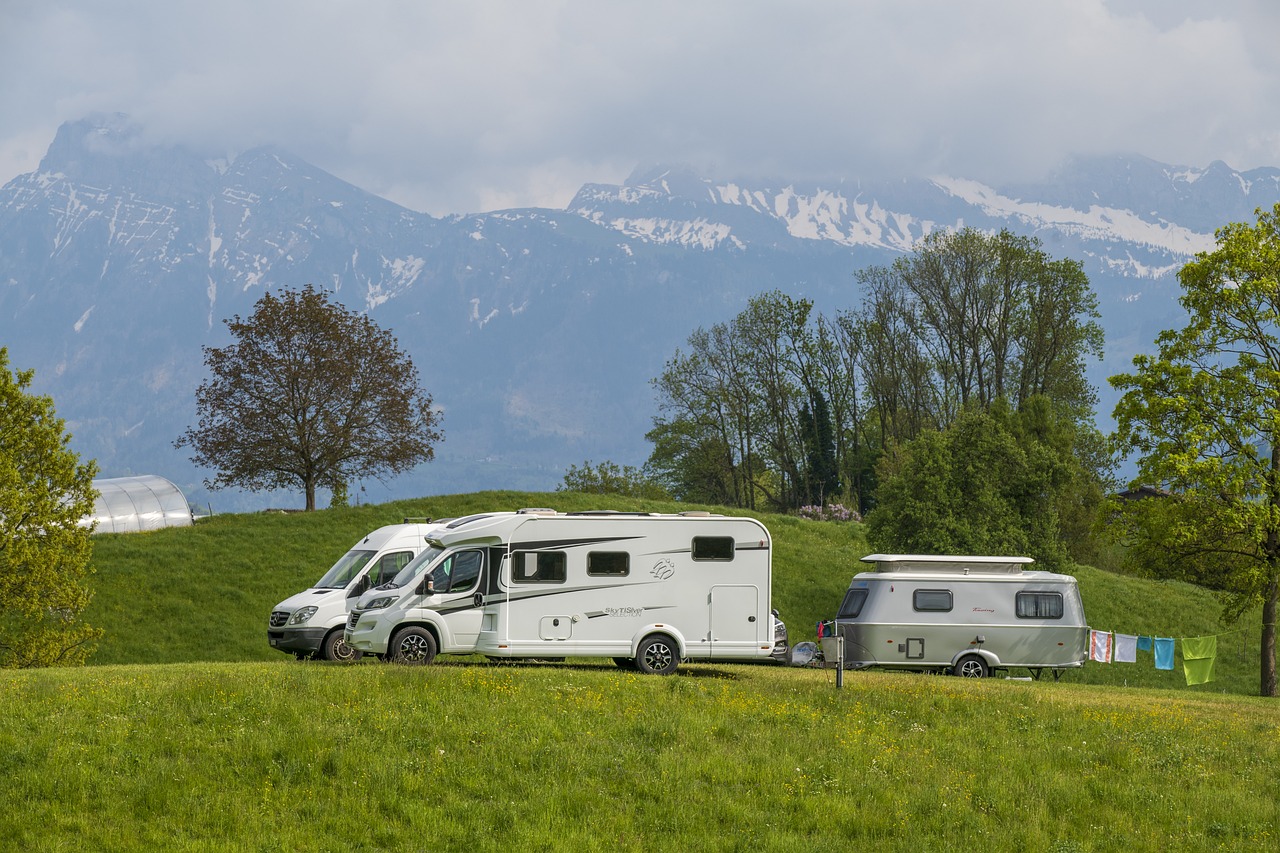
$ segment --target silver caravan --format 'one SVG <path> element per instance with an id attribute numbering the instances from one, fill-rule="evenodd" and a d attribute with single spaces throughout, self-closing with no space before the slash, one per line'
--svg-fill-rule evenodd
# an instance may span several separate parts
<path id="1" fill-rule="evenodd" d="M 1076 580 L 1072 576 L 1026 569 L 1033 560 L 1021 557 L 949 556 L 873 554 L 862 559 L 877 569 L 854 576 L 835 620 L 835 636 L 843 638 L 844 665 L 848 670 L 875 667 L 930 671 L 946 671 L 965 677 L 985 677 L 995 670 L 1026 669 L 1037 679 L 1042 670 L 1051 670 L 1057 679 L 1064 669 L 1081 667 L 1087 656 L 1087 627 Z"/>
<path id="2" fill-rule="evenodd" d="M 455 520 L 433 534 L 429 547 L 389 583 L 362 595 L 345 629 L 347 642 L 355 649 L 406 663 L 430 663 L 438 653 L 480 654 L 495 658 L 559 658 L 585 656 L 613 658 L 617 664 L 659 674 L 674 672 L 680 660 L 768 660 L 774 652 L 777 627 L 771 608 L 771 538 L 758 520 L 697 513 L 671 514 L 604 512 L 558 513 L 548 509 L 475 515 Z"/>

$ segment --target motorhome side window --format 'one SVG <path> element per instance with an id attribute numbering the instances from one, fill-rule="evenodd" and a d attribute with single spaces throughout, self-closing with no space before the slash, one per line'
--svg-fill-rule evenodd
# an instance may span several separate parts
<path id="1" fill-rule="evenodd" d="M 692 542 L 692 558 L 696 561 L 730 561 L 734 560 L 735 542 L 733 537 L 694 536 Z"/>
<path id="2" fill-rule="evenodd" d="M 848 589 L 838 612 L 837 618 L 846 619 L 855 619 L 859 616 L 868 596 L 868 590 L 864 588 Z"/>
<path id="3" fill-rule="evenodd" d="M 566 578 L 566 566 L 567 560 L 565 552 L 515 552 L 512 556 L 512 579 L 514 583 L 563 583 Z"/>
<path id="4" fill-rule="evenodd" d="M 483 558 L 482 552 L 472 550 L 459 552 L 452 555 L 443 562 L 432 572 L 431 579 L 435 593 L 463 591 L 471 587 L 479 576 Z"/>
<path id="5" fill-rule="evenodd" d="M 916 611 L 939 612 L 948 612 L 952 610 L 952 591 L 944 589 L 916 589 L 913 596 L 913 606 Z"/>
<path id="6" fill-rule="evenodd" d="M 1020 618 L 1034 618 L 1059 619 L 1063 617 L 1064 613 L 1063 597 L 1061 593 L 1053 592 L 1018 592 L 1016 596 L 1015 607 L 1016 616 Z"/>
<path id="7" fill-rule="evenodd" d="M 629 572 L 629 552 L 589 552 L 587 559 L 587 575 L 592 576 L 627 576 Z"/>

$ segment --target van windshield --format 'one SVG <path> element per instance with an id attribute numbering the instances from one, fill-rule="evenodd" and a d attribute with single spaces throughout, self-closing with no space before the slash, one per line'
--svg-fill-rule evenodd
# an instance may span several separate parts
<path id="1" fill-rule="evenodd" d="M 390 581 L 377 588 L 384 589 L 400 588 L 412 583 L 423 571 L 428 566 L 444 553 L 443 549 L 432 546 L 419 553 L 414 559 L 407 564 Z"/>
<path id="2" fill-rule="evenodd" d="M 351 550 L 342 556 L 333 566 L 313 587 L 317 589 L 338 589 L 345 588 L 356 575 L 364 569 L 377 552 L 373 550 Z"/>

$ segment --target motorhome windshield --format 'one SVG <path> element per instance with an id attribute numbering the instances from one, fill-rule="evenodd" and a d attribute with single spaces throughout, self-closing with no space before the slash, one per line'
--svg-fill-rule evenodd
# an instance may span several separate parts
<path id="1" fill-rule="evenodd" d="M 403 587 L 411 583 L 420 575 L 422 571 L 444 553 L 443 549 L 433 546 L 427 548 L 405 566 L 388 582 L 378 588 L 386 589 Z"/>
<path id="2" fill-rule="evenodd" d="M 320 589 L 338 589 L 345 588 L 350 582 L 369 562 L 378 553 L 373 550 L 351 550 L 342 556 L 324 576 L 317 582 L 313 588 Z"/>

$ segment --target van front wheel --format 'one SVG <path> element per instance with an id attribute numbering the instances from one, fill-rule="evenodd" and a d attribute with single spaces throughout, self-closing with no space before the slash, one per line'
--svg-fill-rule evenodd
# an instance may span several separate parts
<path id="1" fill-rule="evenodd" d="M 402 629 L 395 634 L 389 646 L 389 654 L 392 660 L 397 663 L 415 665 L 425 665 L 433 662 L 437 653 L 437 644 L 431 633 L 423 628 L 414 626 Z"/>
<path id="2" fill-rule="evenodd" d="M 675 673 L 679 662 L 679 655 L 678 648 L 670 638 L 660 635 L 656 635 L 647 638 L 641 642 L 637 650 L 636 665 L 641 672 L 649 674 L 668 675 Z"/>
<path id="3" fill-rule="evenodd" d="M 955 675 L 962 677 L 975 678 L 983 678 L 988 676 L 989 672 L 989 668 L 985 660 L 980 657 L 974 656 L 968 656 L 963 658 L 955 665 L 954 670 Z"/>
<path id="4" fill-rule="evenodd" d="M 341 627 L 329 632 L 322 645 L 321 654 L 324 660 L 337 661 L 347 663 L 356 661 L 362 657 L 362 653 L 354 648 L 346 642 L 342 628 Z"/>

